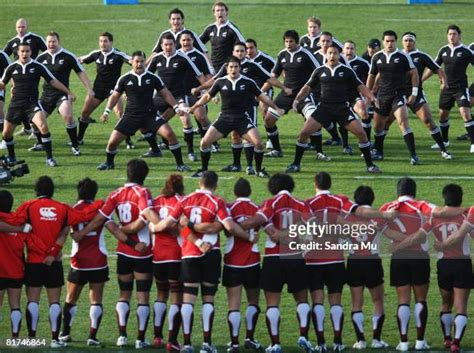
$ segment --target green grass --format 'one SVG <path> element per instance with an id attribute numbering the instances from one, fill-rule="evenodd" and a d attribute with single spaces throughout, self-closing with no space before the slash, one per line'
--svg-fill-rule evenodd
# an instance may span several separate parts
<path id="1" fill-rule="evenodd" d="M 394 29 L 400 34 L 409 30 L 417 33 L 419 48 L 433 56 L 445 42 L 445 28 L 453 22 L 461 26 L 465 43 L 472 41 L 474 3 L 450 1 L 440 6 L 406 6 L 404 0 L 370 1 L 316 1 L 300 0 L 290 4 L 283 0 L 255 1 L 229 1 L 231 20 L 238 25 L 245 36 L 256 39 L 261 49 L 275 56 L 282 47 L 281 35 L 286 29 L 293 28 L 304 35 L 308 16 L 315 15 L 323 19 L 323 28 L 332 32 L 340 40 L 353 39 L 358 45 L 361 54 L 369 38 L 379 37 L 385 29 Z M 63 46 L 78 55 L 83 55 L 96 48 L 99 33 L 107 30 L 114 34 L 116 47 L 129 53 L 137 49 L 151 50 L 159 33 L 168 27 L 167 14 L 172 7 L 179 6 L 186 14 L 186 26 L 199 33 L 213 18 L 210 12 L 211 1 L 142 1 L 142 6 L 126 6 L 104 7 L 100 1 L 25 0 L 20 3 L 13 0 L 2 0 L 0 43 L 4 43 L 13 36 L 16 18 L 23 17 L 29 21 L 31 31 L 42 34 L 53 29 L 61 34 Z M 473 176 L 474 155 L 468 154 L 468 143 L 455 141 L 454 137 L 465 131 L 457 110 L 453 110 L 451 130 L 453 161 L 443 161 L 438 154 L 428 148 L 433 143 L 428 133 L 415 118 L 411 116 L 411 124 L 416 136 L 418 152 L 423 164 L 416 167 L 409 166 L 406 148 L 398 130 L 394 125 L 386 142 L 386 160 L 378 165 L 385 171 L 382 177 L 363 180 L 357 178 L 367 176 L 362 160 L 358 157 L 343 156 L 337 147 L 326 148 L 326 152 L 334 158 L 331 163 L 316 162 L 308 152 L 303 161 L 303 172 L 295 175 L 296 185 L 295 195 L 306 199 L 313 194 L 312 177 L 316 171 L 325 170 L 333 174 L 333 191 L 350 195 L 359 184 L 363 183 L 375 188 L 377 206 L 395 198 L 395 180 L 382 178 L 408 175 L 417 178 L 419 197 L 441 205 L 441 187 L 452 180 L 464 186 L 466 206 L 474 204 L 471 180 L 455 178 Z M 34 196 L 33 183 L 38 176 L 47 174 L 53 177 L 56 184 L 56 198 L 72 204 L 76 199 L 75 185 L 79 179 L 88 176 L 98 181 L 100 186 L 99 197 L 103 197 L 124 182 L 126 160 L 139 156 L 147 147 L 142 143 L 137 144 L 137 150 L 120 150 L 115 171 L 99 172 L 94 168 L 105 159 L 105 144 L 114 123 L 93 125 L 89 128 L 80 158 L 72 157 L 65 144 L 67 139 L 62 122 L 56 113 L 49 119 L 53 133 L 55 153 L 60 166 L 54 169 L 46 168 L 43 154 L 33 155 L 25 151 L 33 142 L 17 137 L 17 158 L 26 158 L 32 173 L 5 187 L 14 193 L 16 206 Z M 272 173 L 283 171 L 292 159 L 295 137 L 303 122 L 300 117 L 293 113 L 281 119 L 279 125 L 285 158 L 265 161 L 267 169 Z M 99 335 L 108 347 L 113 346 L 117 334 L 114 308 L 118 293 L 115 275 L 115 258 L 110 258 L 112 280 L 107 284 L 104 301 L 105 314 Z M 440 298 L 436 284 L 436 274 L 433 266 L 429 299 L 430 314 L 426 338 L 436 348 L 441 348 L 442 341 L 438 319 Z M 286 293 L 282 302 L 281 337 L 285 348 L 292 349 L 298 335 L 293 301 Z M 151 170 L 147 185 L 154 194 L 158 193 L 164 179 L 173 169 L 175 162 L 168 151 L 163 158 L 149 161 Z M 383 337 L 392 347 L 399 341 L 395 318 L 396 298 L 394 290 L 387 286 L 385 295 L 387 316 Z M 73 329 L 74 349 L 83 348 L 89 326 L 87 296 L 83 292 Z M 225 293 L 222 287 L 218 293 L 214 335 L 216 344 L 222 347 L 228 340 Z M 348 346 L 355 340 L 350 321 L 350 302 L 346 288 L 343 302 L 346 320 L 344 340 Z M 232 160 L 228 140 L 223 140 L 223 153 L 212 157 L 211 168 L 217 170 Z M 41 302 L 41 313 L 38 337 L 50 339 L 45 294 Z M 252 178 L 253 198 L 259 203 L 269 196 L 264 180 Z M 220 181 L 218 194 L 231 201 L 233 184 L 240 175 L 233 175 Z M 435 77 L 425 84 L 432 110 L 436 112 L 439 88 Z M 70 85 L 79 98 L 75 106 L 75 116 L 79 115 L 85 92 L 78 79 L 73 77 Z M 8 311 L 4 304 L 2 311 L 4 319 L 0 324 L 0 340 L 9 336 Z M 263 316 L 261 315 L 256 336 L 267 345 L 268 339 Z M 464 340 L 465 347 L 474 347 L 472 328 L 468 328 Z M 370 332 L 371 305 L 367 297 L 366 314 L 366 333 Z M 133 339 L 136 326 L 135 316 L 132 311 L 128 334 Z M 196 315 L 194 343 L 200 343 L 199 319 Z M 191 191 L 197 187 L 197 181 L 186 179 L 186 190 Z M 211 104 L 209 117 L 214 120 L 219 108 Z M 95 77 L 95 65 L 88 65 L 87 70 L 91 78 Z M 410 329 L 410 341 L 414 342 L 414 322 L 412 318 Z M 327 341 L 331 342 L 330 323 L 326 320 Z M 112 253 L 116 242 L 108 237 L 108 246 Z M 93 116 L 97 119 L 102 111 L 102 105 Z M 181 135 L 177 119 L 172 124 Z M 22 337 L 27 333 L 23 322 Z M 383 262 L 388 273 L 388 259 Z M 147 337 L 152 338 L 152 324 Z M 356 147 L 355 140 L 351 137 L 352 146 Z M 22 308 L 27 303 L 23 297 Z M 69 262 L 65 259 L 65 269 Z M 263 299 L 260 306 L 265 307 Z"/>

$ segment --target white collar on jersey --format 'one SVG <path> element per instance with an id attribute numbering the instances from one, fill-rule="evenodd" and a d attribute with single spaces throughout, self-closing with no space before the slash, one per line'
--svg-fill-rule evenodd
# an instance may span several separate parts
<path id="1" fill-rule="evenodd" d="M 284 49 L 291 55 L 293 55 L 301 51 L 302 49 L 302 48 L 299 44 L 298 47 L 295 51 L 292 52 L 287 49 Z"/>
<path id="2" fill-rule="evenodd" d="M 414 201 L 414 198 L 412 196 L 404 195 L 405 196 L 401 196 L 397 199 L 399 202 Z"/>
<path id="3" fill-rule="evenodd" d="M 287 190 L 282 190 L 276 195 L 279 195 L 286 194 L 291 196 L 291 193 Z"/>
<path id="4" fill-rule="evenodd" d="M 412 51 L 409 51 L 409 52 L 404 49 L 403 48 L 402 52 L 408 55 L 415 54 L 415 53 L 419 53 L 419 51 L 416 47 L 416 49 Z"/>
<path id="5" fill-rule="evenodd" d="M 331 194 L 330 190 L 320 190 L 316 192 L 316 196 L 323 195 L 327 195 Z"/>
<path id="6" fill-rule="evenodd" d="M 65 50 L 64 49 L 62 46 L 59 50 L 54 53 L 52 53 L 48 51 L 46 51 L 51 57 L 55 57 L 56 56 Z"/>
<path id="7" fill-rule="evenodd" d="M 212 195 L 213 194 L 211 190 L 205 189 L 198 189 L 194 192 L 199 193 L 203 193 Z"/>
<path id="8" fill-rule="evenodd" d="M 165 58 L 170 59 L 179 54 L 178 53 L 179 50 L 175 50 L 173 54 L 169 56 L 166 55 L 164 51 L 161 51 L 161 53 Z"/>
<path id="9" fill-rule="evenodd" d="M 137 183 L 133 183 L 129 182 L 130 183 L 125 183 L 124 186 L 127 187 L 137 186 L 138 184 Z"/>
<path id="10" fill-rule="evenodd" d="M 16 38 L 21 39 L 26 37 L 32 34 L 31 32 L 27 32 L 23 37 L 21 37 L 18 35 L 17 34 Z"/>
<path id="11" fill-rule="evenodd" d="M 217 24 L 219 23 L 215 22 L 216 27 L 220 28 L 221 27 L 225 27 L 223 26 L 229 25 L 230 20 L 229 22 L 228 18 L 225 23 L 221 24 Z"/>
<path id="12" fill-rule="evenodd" d="M 196 51 L 196 49 L 194 46 L 192 49 L 188 51 L 184 51 L 183 48 L 178 49 L 177 51 L 178 51 L 186 55 L 190 54 Z"/>
<path id="13" fill-rule="evenodd" d="M 35 60 L 31 58 L 30 57 L 29 61 L 24 64 L 21 63 L 19 59 L 16 62 L 23 67 L 25 67 L 30 64 L 34 62 Z"/>
<path id="14" fill-rule="evenodd" d="M 461 41 L 457 46 L 453 46 L 450 44 L 448 44 L 448 47 L 452 50 L 454 51 L 459 48 L 464 47 L 464 45 Z"/>
<path id="15" fill-rule="evenodd" d="M 238 201 L 251 201 L 251 199 L 246 197 L 239 197 L 235 200 Z"/>
<path id="16" fill-rule="evenodd" d="M 226 74 L 226 78 L 233 84 L 234 87 L 236 85 L 239 80 L 244 76 L 240 74 L 239 75 L 235 80 L 233 80 L 231 79 L 229 73 L 227 76 Z"/>

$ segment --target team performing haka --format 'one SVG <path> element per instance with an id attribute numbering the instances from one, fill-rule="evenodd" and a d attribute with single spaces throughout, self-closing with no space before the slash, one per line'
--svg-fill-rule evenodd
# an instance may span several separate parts
<path id="1" fill-rule="evenodd" d="M 169 352 L 193 352 L 192 337 L 194 307 L 200 288 L 202 297 L 202 326 L 204 337 L 201 352 L 216 353 L 212 338 L 214 314 L 221 309 L 214 304 L 221 276 L 227 293 L 230 342 L 227 352 L 236 353 L 240 348 L 239 333 L 241 322 L 242 288 L 247 292 L 248 304 L 245 310 L 246 333 L 244 343 L 245 348 L 259 350 L 262 346 L 254 337 L 260 311 L 259 302 L 260 288 L 264 291 L 266 306 L 265 314 L 270 342 L 267 352 L 281 353 L 280 328 L 280 301 L 285 283 L 294 298 L 299 327 L 297 345 L 307 352 L 327 351 L 324 326 L 326 289 L 329 303 L 335 351 L 343 351 L 342 331 L 344 319 L 342 291 L 345 284 L 351 288 L 351 319 L 356 337 L 355 350 L 368 347 L 364 327 L 363 301 L 365 288 L 369 289 L 374 310 L 372 348 L 389 347 L 381 337 L 387 309 L 384 304 L 384 270 L 380 256 L 381 246 L 360 247 L 367 242 L 378 244 L 383 236 L 391 240 L 390 285 L 396 289 L 398 304 L 396 313 L 400 336 L 398 351 L 408 351 L 411 291 L 415 296 L 416 350 L 429 350 L 425 335 L 428 319 L 427 295 L 430 273 L 427 239 L 432 234 L 440 255 L 437 264 L 441 297 L 440 320 L 445 346 L 455 353 L 459 352 L 462 338 L 467 326 L 467 302 L 473 278 L 468 239 L 474 223 L 473 210 L 462 207 L 462 189 L 456 184 L 445 185 L 442 192 L 445 205 L 440 207 L 416 198 L 418 188 L 413 180 L 406 177 L 398 180 L 395 200 L 384 204 L 379 210 L 372 208 L 375 196 L 371 187 L 361 186 L 356 189 L 353 202 L 345 195 L 331 193 L 331 175 L 320 171 L 314 178 L 315 195 L 303 201 L 292 195 L 295 185 L 289 174 L 275 174 L 267 181 L 271 197 L 258 207 L 250 198 L 252 191 L 248 180 L 240 179 L 234 185 L 235 200 L 228 203 L 215 194 L 218 186 L 218 175 L 210 171 L 204 172 L 197 191 L 185 195 L 182 175 L 174 174 L 168 177 L 160 194 L 154 200 L 144 184 L 149 166 L 142 160 L 131 160 L 127 166 L 127 183 L 109 194 L 107 201 L 95 200 L 98 184 L 87 177 L 77 184 L 78 203 L 72 207 L 53 199 L 54 185 L 50 177 L 40 177 L 35 186 L 36 198 L 23 203 L 16 211 L 12 212 L 13 197 L 8 191 L 0 191 L 0 291 L 8 290 L 13 337 L 19 337 L 21 328 L 20 291 L 24 283 L 27 288 L 26 318 L 29 337 L 35 337 L 39 318 L 39 303 L 42 286 L 47 289 L 53 349 L 63 347 L 74 337 L 73 320 L 78 314 L 78 300 L 83 286 L 89 284 L 91 325 L 86 345 L 101 346 L 97 335 L 103 314 L 103 293 L 109 274 L 104 236 L 104 226 L 117 238 L 117 276 L 120 292 L 115 309 L 119 328 L 117 346 L 128 345 L 127 326 L 132 293 L 136 284 L 138 331 L 135 348 L 147 348 L 146 332 L 151 310 L 149 303 L 153 277 L 157 287 L 157 298 L 153 305 L 154 347 L 165 346 L 163 331 L 167 309 L 169 330 L 165 345 Z M 294 230 L 305 225 L 365 226 L 357 236 L 342 232 L 316 234 L 303 229 L 294 237 Z M 67 293 L 61 316 L 60 295 L 64 283 L 61 254 L 71 228 L 72 241 L 71 266 L 67 279 Z M 223 228 L 229 233 L 221 269 L 221 242 L 219 233 Z M 261 231 L 266 237 L 262 268 L 258 246 Z M 338 245 L 343 239 L 351 245 L 346 267 L 344 253 Z M 310 321 L 314 323 L 316 345 L 310 344 Z M 312 244 L 331 244 L 324 250 L 317 250 Z M 179 331 L 182 326 L 185 346 L 180 346 Z M 120 223 L 120 229 L 112 220 L 114 212 Z M 22 255 L 26 247 L 26 261 Z"/>

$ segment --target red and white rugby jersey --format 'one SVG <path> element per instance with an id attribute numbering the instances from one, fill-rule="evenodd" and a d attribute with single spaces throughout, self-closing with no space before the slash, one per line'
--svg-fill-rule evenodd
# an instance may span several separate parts
<path id="1" fill-rule="evenodd" d="M 329 227 L 322 231 L 322 237 L 317 240 L 323 245 L 323 249 L 319 250 L 313 250 L 307 253 L 305 257 L 306 264 L 311 265 L 320 265 L 344 262 L 344 252 L 341 250 L 334 250 L 326 247 L 326 244 L 338 244 L 343 240 L 335 234 L 333 234 L 329 226 L 337 224 L 337 219 L 339 215 L 343 217 L 354 212 L 358 206 L 343 195 L 332 195 L 328 189 L 323 191 L 318 191 L 315 196 L 305 201 L 317 223 Z"/>
<path id="2" fill-rule="evenodd" d="M 257 243 L 254 244 L 244 239 L 230 235 L 227 239 L 226 243 L 224 259 L 224 265 L 231 267 L 239 267 L 241 268 L 254 266 L 260 263 L 260 257 L 258 245 Z M 252 217 L 258 211 L 259 207 L 248 198 L 241 197 L 236 199 L 233 203 L 229 204 L 229 209 L 233 220 L 237 223 L 241 223 L 245 220 Z M 248 230 L 249 234 L 258 232 L 258 228 Z"/>
<path id="3" fill-rule="evenodd" d="M 140 185 L 133 183 L 127 183 L 123 186 L 110 193 L 104 205 L 99 211 L 104 216 L 111 220 L 114 210 L 121 225 L 127 225 L 137 220 L 144 211 L 152 206 L 152 200 L 150 191 L 146 188 Z M 150 233 L 147 227 L 143 227 L 138 233 L 129 235 L 131 239 L 137 242 L 142 242 L 148 245 L 148 249 L 143 253 L 137 251 L 132 247 L 119 240 L 117 247 L 117 253 L 128 257 L 137 258 L 147 258 L 152 256 L 152 246 Z"/>
<path id="4" fill-rule="evenodd" d="M 24 251 L 26 244 L 26 240 L 29 235 L 24 233 L 6 233 L 0 232 L 0 278 L 17 279 L 22 279 L 24 276 Z M 14 214 L 8 213 L 0 213 L 0 220 L 12 225 L 21 225 L 22 223 L 15 218 Z"/>
<path id="5" fill-rule="evenodd" d="M 474 227 L 474 206 L 473 206 L 469 208 L 468 213 L 466 219 L 466 223 L 467 221 L 470 225 L 471 223 L 471 227 Z"/>
<path id="6" fill-rule="evenodd" d="M 290 192 L 283 190 L 272 198 L 265 201 L 264 202 L 257 213 L 263 216 L 267 222 L 271 222 L 277 230 L 288 229 L 291 225 L 296 224 L 302 219 L 306 219 L 310 215 L 310 211 L 307 205 L 302 201 L 292 196 Z M 301 253 L 301 251 L 296 251 L 281 247 L 279 243 L 273 242 L 267 234 L 265 245 L 265 251 L 264 256 L 278 256 L 293 255 Z"/>
<path id="7" fill-rule="evenodd" d="M 222 222 L 231 218 L 224 200 L 216 195 L 213 195 L 211 191 L 205 190 L 196 190 L 195 192 L 183 197 L 179 205 L 168 216 L 177 222 L 183 213 L 192 223 L 211 223 L 217 221 Z M 188 232 L 182 232 L 183 239 L 182 254 L 182 258 L 200 257 L 204 255 L 195 244 L 187 240 Z M 213 245 L 212 249 L 220 249 L 220 244 L 219 233 L 213 234 L 205 234 L 194 232 L 196 236 Z"/>
<path id="8" fill-rule="evenodd" d="M 105 268 L 107 267 L 107 252 L 105 242 L 105 231 L 103 225 L 86 234 L 78 243 L 74 239 L 72 242 L 71 257 L 71 268 L 78 270 L 95 270 Z M 80 210 L 84 209 L 90 205 L 89 201 L 80 200 L 74 207 L 75 209 Z M 74 230 L 81 230 L 88 224 L 86 223 L 81 223 L 73 227 Z"/>
<path id="9" fill-rule="evenodd" d="M 177 262 L 181 262 L 181 246 L 183 242 L 181 236 L 172 235 L 165 232 L 161 232 L 157 233 L 154 233 L 153 250 L 153 262 L 156 263 Z M 181 196 L 177 195 L 169 197 L 160 195 L 153 200 L 153 207 L 156 213 L 159 215 L 161 219 L 165 219 L 179 204 Z"/>
<path id="10" fill-rule="evenodd" d="M 49 250 L 55 243 L 63 228 L 67 226 L 72 226 L 84 222 L 89 221 L 93 218 L 102 203 L 96 202 L 81 210 L 75 210 L 70 206 L 49 198 L 43 197 L 27 201 L 20 206 L 15 213 L 21 224 L 27 222 L 31 224 L 33 228 L 33 233 L 27 237 L 27 263 L 42 263 L 47 255 Z"/>
<path id="11" fill-rule="evenodd" d="M 350 214 L 345 218 L 348 222 L 359 225 L 357 230 L 358 234 L 351 234 L 350 241 L 358 247 L 352 247 L 349 251 L 351 257 L 361 258 L 378 256 L 380 251 L 380 242 L 381 232 L 387 225 L 387 221 L 382 218 L 373 218 L 369 219 Z M 359 204 L 358 208 L 372 208 L 366 205 L 360 206 Z M 372 244 L 375 246 L 366 246 Z M 361 229 L 363 225 L 364 229 Z"/>
<path id="12" fill-rule="evenodd" d="M 460 215 L 455 217 L 440 217 L 436 218 L 431 216 L 430 220 L 423 225 L 422 230 L 428 234 L 432 232 L 436 239 L 441 242 L 447 239 L 458 230 L 466 219 L 466 215 Z M 438 252 L 438 259 L 466 258 L 470 258 L 470 237 L 468 233 L 462 241 L 458 242 L 455 244 Z"/>
<path id="13" fill-rule="evenodd" d="M 379 210 L 383 212 L 393 210 L 397 210 L 399 213 L 398 217 L 392 220 L 387 223 L 390 228 L 391 229 L 407 235 L 414 235 L 418 230 L 422 228 L 424 224 L 432 215 L 433 210 L 436 206 L 425 201 L 419 200 L 415 200 L 414 198 L 407 196 L 401 196 L 395 201 L 384 204 Z M 429 248 L 428 239 L 426 242 L 409 247 L 403 250 L 403 252 L 427 252 Z"/>

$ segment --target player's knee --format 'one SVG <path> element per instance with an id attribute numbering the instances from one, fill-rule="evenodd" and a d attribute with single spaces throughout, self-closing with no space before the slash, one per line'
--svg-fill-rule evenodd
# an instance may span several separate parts
<path id="1" fill-rule="evenodd" d="M 169 292 L 170 288 L 170 286 L 168 282 L 166 281 L 156 281 L 156 286 L 158 291 L 165 292 Z"/>
<path id="2" fill-rule="evenodd" d="M 264 151 L 264 145 L 260 142 L 258 142 L 258 143 L 254 145 L 254 151 L 260 152 L 258 151 Z"/>
<path id="3" fill-rule="evenodd" d="M 133 281 L 125 281 L 118 279 L 119 290 L 120 289 L 122 291 L 133 291 Z"/>
<path id="4" fill-rule="evenodd" d="M 198 295 L 198 291 L 199 291 L 198 287 L 191 286 L 187 285 L 184 285 L 183 288 L 183 293 L 191 295 L 196 296 Z"/>
<path id="5" fill-rule="evenodd" d="M 174 281 L 172 282 L 170 282 L 169 285 L 171 293 L 182 293 L 183 291 L 183 286 L 182 282 Z"/>
<path id="6" fill-rule="evenodd" d="M 137 292 L 149 292 L 151 288 L 152 284 L 152 279 L 147 279 L 143 280 L 136 280 L 136 288 Z"/>
<path id="7" fill-rule="evenodd" d="M 218 287 L 218 286 L 214 284 L 215 285 L 202 285 L 201 290 L 203 296 L 213 296 L 216 294 Z"/>

